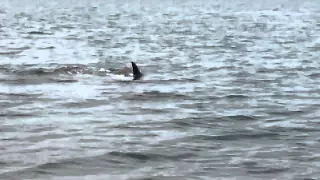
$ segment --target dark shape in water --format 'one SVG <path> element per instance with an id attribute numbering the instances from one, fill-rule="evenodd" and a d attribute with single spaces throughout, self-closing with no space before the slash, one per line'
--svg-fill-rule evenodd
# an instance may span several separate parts
<path id="1" fill-rule="evenodd" d="M 137 80 L 141 79 L 141 78 L 143 75 L 140 71 L 137 65 L 133 62 L 131 62 L 132 66 L 133 74 L 133 80 Z"/>

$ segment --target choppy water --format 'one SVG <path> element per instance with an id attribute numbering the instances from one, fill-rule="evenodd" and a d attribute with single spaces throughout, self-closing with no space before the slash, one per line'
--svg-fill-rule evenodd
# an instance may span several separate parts
<path id="1" fill-rule="evenodd" d="M 257 1 L 246 0 L 232 1 L 199 1 L 194 0 L 180 1 L 167 0 L 157 1 L 92 1 L 88 0 L 74 1 L 60 0 L 54 1 L 9 0 L 0 2 L 0 119 L 0 179 L 104 179 L 130 180 L 137 179 L 153 180 L 164 179 L 190 180 L 221 179 L 270 179 L 285 180 L 289 179 L 308 180 L 320 178 L 320 58 L 320 1 L 291 1 L 287 0 Z M 143 81 L 130 81 L 116 80 L 105 73 L 97 73 L 97 69 L 122 69 L 131 61 L 136 61 L 146 75 Z M 67 65 L 81 66 L 87 72 L 70 74 L 63 69 Z"/>

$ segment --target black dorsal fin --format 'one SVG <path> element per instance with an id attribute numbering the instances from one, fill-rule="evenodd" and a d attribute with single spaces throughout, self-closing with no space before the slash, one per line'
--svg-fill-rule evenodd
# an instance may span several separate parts
<path id="1" fill-rule="evenodd" d="M 143 75 L 140 71 L 137 65 L 133 62 L 131 62 L 133 71 L 133 80 L 139 80 Z"/>

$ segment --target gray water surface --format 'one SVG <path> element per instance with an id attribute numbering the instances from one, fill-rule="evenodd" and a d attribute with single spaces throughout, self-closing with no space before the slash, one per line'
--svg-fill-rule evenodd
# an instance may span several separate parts
<path id="1" fill-rule="evenodd" d="M 320 39 L 320 1 L 276 0 L 203 1 L 199 0 L 176 1 L 170 0 L 155 1 L 140 0 L 124 1 L 80 0 L 76 1 L 58 0 L 54 1 L 8 0 L 0 3 L 0 179 L 9 180 L 26 179 L 67 180 L 72 179 L 151 180 L 205 180 L 209 179 L 278 180 L 315 180 L 320 178 Z M 99 69 L 122 69 L 132 61 L 136 62 L 146 75 L 143 81 L 129 81 L 117 74 L 97 73 Z M 80 67 L 86 72 L 70 73 L 62 68 L 68 65 Z"/>

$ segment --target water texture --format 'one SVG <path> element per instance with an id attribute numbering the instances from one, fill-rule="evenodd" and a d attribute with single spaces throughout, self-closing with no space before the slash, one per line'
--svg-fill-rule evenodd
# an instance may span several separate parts
<path id="1" fill-rule="evenodd" d="M 31 179 L 44 180 L 99 179 L 136 180 L 207 180 L 211 179 L 276 180 L 316 180 L 320 178 L 320 58 L 320 1 L 258 0 L 217 0 L 213 1 L 193 0 L 180 1 L 168 0 L 157 1 L 153 0 L 112 1 L 86 0 L 30 1 L 8 0 L 0 3 L 0 179 L 6 180 Z M 123 76 L 117 75 L 132 61 L 137 62 L 145 76 L 143 81 L 131 81 L 130 73 Z"/>

